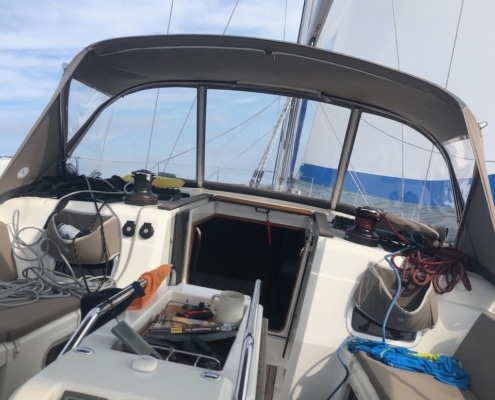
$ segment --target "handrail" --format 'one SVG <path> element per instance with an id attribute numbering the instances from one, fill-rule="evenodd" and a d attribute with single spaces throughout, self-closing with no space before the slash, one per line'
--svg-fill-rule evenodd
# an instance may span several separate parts
<path id="1" fill-rule="evenodd" d="M 89 332 L 100 316 L 129 298 L 134 292 L 134 287 L 132 283 L 119 292 L 92 308 L 81 322 L 65 345 L 63 349 L 60 353 L 57 358 L 60 357 L 68 351 L 78 346 L 84 338 Z M 147 282 L 144 278 L 138 281 L 142 288 L 146 288 Z"/>
<path id="2" fill-rule="evenodd" d="M 241 356 L 235 391 L 235 400 L 242 400 L 246 399 L 250 369 L 252 360 L 252 356 L 254 345 L 254 325 L 255 325 L 258 308 L 261 286 L 261 280 L 256 280 L 249 308 L 245 333 L 242 345 Z"/>

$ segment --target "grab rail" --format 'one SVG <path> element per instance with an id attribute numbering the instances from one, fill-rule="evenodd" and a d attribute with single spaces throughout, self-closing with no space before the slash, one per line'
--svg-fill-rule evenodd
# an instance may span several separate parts
<path id="1" fill-rule="evenodd" d="M 126 287 L 116 294 L 92 308 L 81 322 L 65 345 L 57 358 L 60 357 L 68 351 L 78 346 L 84 338 L 89 332 L 100 316 L 129 298 L 134 293 L 134 286 L 131 284 Z M 147 282 L 144 278 L 138 281 L 142 288 L 146 288 Z"/>
<path id="2" fill-rule="evenodd" d="M 241 359 L 239 365 L 239 373 L 238 373 L 235 391 L 235 400 L 242 400 L 246 399 L 250 369 L 252 360 L 252 356 L 254 345 L 254 327 L 258 309 L 261 286 L 261 280 L 256 280 L 249 308 L 245 333 L 242 346 L 241 355 Z"/>

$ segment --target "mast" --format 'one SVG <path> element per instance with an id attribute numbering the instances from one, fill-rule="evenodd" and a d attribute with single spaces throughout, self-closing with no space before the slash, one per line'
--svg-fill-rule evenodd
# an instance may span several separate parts
<path id="1" fill-rule="evenodd" d="M 257 168 L 254 172 L 249 184 L 251 186 L 259 187 L 262 178 L 275 141 L 278 136 L 281 127 L 279 143 L 272 181 L 272 189 L 279 191 L 290 191 L 295 179 L 294 174 L 303 124 L 306 113 L 307 101 L 299 99 L 289 98 L 286 103 L 268 144 Z M 313 47 L 321 46 L 323 28 L 334 0 L 308 0 L 304 3 L 297 42 Z"/>
<path id="2" fill-rule="evenodd" d="M 291 186 L 295 181 L 294 174 L 303 124 L 306 113 L 307 101 L 299 99 L 288 99 L 285 109 L 291 103 L 287 119 L 284 122 L 283 129 L 280 136 L 279 146 L 272 184 L 273 189 L 279 191 L 291 191 Z M 302 14 L 298 38 L 298 43 L 310 46 L 315 47 L 320 45 L 321 33 L 331 7 L 334 0 L 310 0 L 305 2 Z"/>
<path id="3" fill-rule="evenodd" d="M 258 168 L 254 172 L 252 177 L 249 183 L 249 186 L 254 187 L 259 187 L 262 179 L 275 142 L 279 134 L 282 129 L 282 125 L 286 115 L 291 103 L 290 98 L 284 106 L 283 110 L 278 119 L 270 140 L 260 161 Z"/>
<path id="4" fill-rule="evenodd" d="M 299 99 L 289 98 L 284 108 L 288 110 L 287 117 L 283 121 L 283 127 L 279 143 L 279 145 L 272 184 L 272 189 L 279 191 L 285 191 L 291 188 L 287 185 L 291 183 L 291 172 L 290 168 L 292 163 L 296 133 L 296 124 L 298 120 L 299 114 L 296 109 L 299 109 L 300 103 Z"/>
<path id="5" fill-rule="evenodd" d="M 321 35 L 331 7 L 332 7 L 334 0 L 309 0 L 304 3 L 298 39 L 298 43 L 314 47 L 321 47 Z"/>

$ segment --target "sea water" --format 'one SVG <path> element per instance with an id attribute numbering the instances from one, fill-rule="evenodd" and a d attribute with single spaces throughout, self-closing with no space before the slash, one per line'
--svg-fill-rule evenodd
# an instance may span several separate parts
<path id="1" fill-rule="evenodd" d="M 454 207 L 450 206 L 434 206 L 406 203 L 400 201 L 370 196 L 365 196 L 362 194 L 343 191 L 341 196 L 340 203 L 356 206 L 369 206 L 380 209 L 384 212 L 392 213 L 401 217 L 425 223 L 433 227 L 444 227 L 448 229 L 447 241 L 453 241 L 458 231 L 457 215 Z M 333 188 L 331 187 L 315 185 L 307 182 L 298 181 L 294 187 L 301 192 L 301 195 L 326 200 L 330 200 Z"/>

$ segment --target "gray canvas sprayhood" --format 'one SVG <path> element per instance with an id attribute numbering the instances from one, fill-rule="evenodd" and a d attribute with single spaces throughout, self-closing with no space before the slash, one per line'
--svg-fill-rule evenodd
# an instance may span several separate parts
<path id="1" fill-rule="evenodd" d="M 197 35 L 172 35 L 135 37 L 107 40 L 91 45 L 78 54 L 66 69 L 57 90 L 5 171 L 0 182 L 0 198 L 4 200 L 14 195 L 18 189 L 35 181 L 40 175 L 54 176 L 63 174 L 65 160 L 84 134 L 86 125 L 67 142 L 67 100 L 70 82 L 75 79 L 111 97 L 143 87 L 172 84 L 216 86 L 250 90 L 264 90 L 313 99 L 359 106 L 385 114 L 414 127 L 439 146 L 460 138 L 469 138 L 474 151 L 477 171 L 466 206 L 458 192 L 455 196 L 459 215 L 462 219 L 458 242 L 460 248 L 487 266 L 495 254 L 490 245 L 495 239 L 492 200 L 486 175 L 481 133 L 474 117 L 464 103 L 455 96 L 433 84 L 406 74 L 351 57 L 296 44 L 240 37 Z"/>

